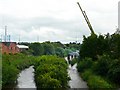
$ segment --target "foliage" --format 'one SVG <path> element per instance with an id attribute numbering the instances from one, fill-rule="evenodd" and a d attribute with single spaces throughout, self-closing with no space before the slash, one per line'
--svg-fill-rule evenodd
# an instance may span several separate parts
<path id="1" fill-rule="evenodd" d="M 17 76 L 20 71 L 21 70 L 27 67 L 28 67 L 33 64 L 33 61 L 31 61 L 35 59 L 34 58 L 33 56 L 27 56 L 23 54 L 19 54 L 11 55 L 13 54 L 9 55 L 3 54 L 2 57 L 2 83 L 3 87 L 6 85 L 10 84 L 15 83 L 15 82 L 17 78 Z"/>
<path id="2" fill-rule="evenodd" d="M 114 81 L 114 82 L 119 84 L 120 86 L 120 59 L 116 59 L 112 61 L 109 68 L 108 74 L 108 78 L 112 81 Z"/>
<path id="3" fill-rule="evenodd" d="M 64 49 L 60 47 L 57 47 L 55 50 L 56 55 L 60 57 L 64 57 Z"/>
<path id="4" fill-rule="evenodd" d="M 104 88 L 113 88 L 113 85 L 108 82 L 101 77 L 97 75 L 94 74 L 91 70 L 87 69 L 86 71 L 81 74 L 82 78 L 86 81 L 87 81 L 87 83 L 90 89 L 91 88 L 97 89 Z"/>
<path id="5" fill-rule="evenodd" d="M 74 48 L 72 49 L 79 50 L 80 48 L 80 43 L 73 42 L 73 43 L 70 42 L 69 44 L 65 44 L 67 48 L 68 46 L 70 49 Z"/>
<path id="6" fill-rule="evenodd" d="M 99 76 L 91 75 L 88 80 L 88 83 L 89 87 L 94 88 L 112 88 L 114 87 L 105 80 Z"/>
<path id="7" fill-rule="evenodd" d="M 43 46 L 39 43 L 33 43 L 30 45 L 30 49 L 33 50 L 32 54 L 36 56 L 38 56 L 43 55 L 44 51 L 44 50 Z"/>
<path id="8" fill-rule="evenodd" d="M 12 84 L 16 82 L 14 81 L 16 81 L 18 72 L 19 72 L 17 68 L 13 65 L 4 64 L 2 68 L 3 68 L 2 71 L 3 69 L 2 76 L 2 84 L 3 86 L 8 84 Z"/>
<path id="9" fill-rule="evenodd" d="M 78 63 L 77 68 L 79 72 L 82 72 L 86 69 L 91 68 L 91 67 L 93 64 L 93 62 L 91 58 L 86 58 L 82 60 Z"/>
<path id="10" fill-rule="evenodd" d="M 44 55 L 55 55 L 55 50 L 54 46 L 50 43 L 44 43 L 42 44 L 44 48 Z"/>
<path id="11" fill-rule="evenodd" d="M 73 51 L 70 49 L 66 49 L 68 48 L 64 49 L 64 56 L 69 56 L 67 55 Z"/>
<path id="12" fill-rule="evenodd" d="M 77 58 L 75 58 L 71 60 L 70 61 L 71 66 L 73 66 L 76 62 L 77 64 Z"/>
<path id="13" fill-rule="evenodd" d="M 111 50 L 110 54 L 112 58 L 116 59 L 120 58 L 120 34 L 113 34 L 112 36 L 111 34 L 110 43 L 110 52 Z"/>
<path id="14" fill-rule="evenodd" d="M 51 42 L 51 43 L 55 48 L 60 47 L 61 48 L 65 48 L 65 45 L 58 41 L 59 42 Z"/>
<path id="15" fill-rule="evenodd" d="M 36 83 L 38 88 L 63 88 L 61 87 L 66 88 L 67 86 L 68 77 L 67 70 L 67 62 L 63 59 L 56 56 L 41 56 L 43 57 L 39 57 L 36 61 L 34 69 L 35 67 L 35 77 Z"/>
<path id="16" fill-rule="evenodd" d="M 105 78 L 112 82 L 120 85 L 120 76 L 119 78 L 120 74 L 120 34 L 115 34 L 109 35 L 109 33 L 106 35 L 93 35 L 86 37 L 84 35 L 84 39 L 82 44 L 81 45 L 80 50 L 80 54 L 78 66 L 78 71 L 79 71 L 83 72 L 85 69 L 87 65 L 86 66 L 87 61 L 85 61 L 85 57 L 92 58 L 93 63 L 92 65 L 94 66 L 90 67 L 89 67 L 92 71 L 98 75 L 100 75 L 100 76 Z"/>
<path id="17" fill-rule="evenodd" d="M 102 55 L 104 56 L 99 56 L 98 60 L 94 63 L 93 67 L 93 71 L 98 74 L 103 76 L 107 76 L 109 68 L 109 64 L 111 63 L 111 59 L 110 59 L 109 55 Z"/>
<path id="18" fill-rule="evenodd" d="M 106 41 L 104 36 L 102 35 L 96 36 L 98 35 L 92 35 L 86 38 L 84 35 L 84 39 L 80 49 L 80 57 L 82 58 L 89 57 L 93 59 L 94 60 L 96 60 L 98 55 L 103 55 L 104 52 L 105 54 L 108 50 L 108 46 L 107 48 L 108 44 Z"/>
<path id="19" fill-rule="evenodd" d="M 59 42 L 53 42 L 48 41 L 41 43 L 37 42 L 33 43 L 29 43 L 25 42 L 26 43 L 23 42 L 18 44 L 26 45 L 30 47 L 29 48 L 27 51 L 23 51 L 22 53 L 28 55 L 40 56 L 43 55 L 56 55 L 60 57 L 64 57 L 68 55 L 69 53 L 74 52 L 77 50 L 79 50 L 80 46 L 80 43 L 76 43 L 62 44 L 62 43 L 58 41 Z"/>

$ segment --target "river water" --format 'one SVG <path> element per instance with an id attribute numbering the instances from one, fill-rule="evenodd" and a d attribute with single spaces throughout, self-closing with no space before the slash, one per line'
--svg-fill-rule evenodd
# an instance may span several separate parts
<path id="1" fill-rule="evenodd" d="M 68 74 L 71 79 L 68 84 L 69 84 L 70 88 L 88 88 L 87 83 L 84 81 L 83 81 L 78 72 L 76 66 L 78 65 L 76 64 L 71 67 L 71 65 L 69 65 L 68 72 Z"/>
<path id="2" fill-rule="evenodd" d="M 68 84 L 70 87 L 71 88 L 88 88 L 87 83 L 84 81 L 83 81 L 78 72 L 76 66 L 78 65 L 76 64 L 72 65 L 74 66 L 69 65 L 69 62 L 68 64 L 69 66 L 67 72 L 68 70 L 68 74 L 71 79 L 68 83 Z M 67 58 L 64 59 L 68 62 Z"/>
<path id="3" fill-rule="evenodd" d="M 34 80 L 34 71 L 33 66 L 30 66 L 30 67 L 22 71 L 21 72 L 19 75 L 18 80 L 17 78 L 17 83 L 18 83 L 16 87 L 18 90 L 21 88 L 34 88 L 32 89 L 36 90 L 36 86 Z"/>
<path id="4" fill-rule="evenodd" d="M 20 74 L 19 75 L 18 79 L 17 80 L 17 84 L 15 88 L 16 89 L 11 89 L 14 90 L 23 90 L 23 88 L 29 88 L 27 89 L 37 90 L 36 83 L 35 85 L 34 78 L 34 68 L 33 67 L 35 66 L 30 66 L 29 68 L 22 70 Z M 68 70 L 68 74 L 71 79 L 68 83 L 68 84 L 70 87 L 71 88 L 88 88 L 88 87 L 85 81 L 83 81 L 78 72 L 76 67 L 77 65 L 78 64 L 74 64 L 71 68 L 71 65 L 69 65 L 67 72 Z M 68 62 L 67 58 L 64 59 Z"/>

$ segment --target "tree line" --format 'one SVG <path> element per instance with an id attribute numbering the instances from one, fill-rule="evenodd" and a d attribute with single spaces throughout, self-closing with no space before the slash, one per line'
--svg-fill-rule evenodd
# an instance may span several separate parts
<path id="1" fill-rule="evenodd" d="M 82 73 L 83 78 L 87 81 L 89 86 L 93 88 L 111 88 L 116 87 L 120 85 L 120 34 L 115 34 L 109 35 L 111 34 L 101 35 L 97 35 L 93 34 L 87 37 L 83 36 L 83 43 L 81 44 L 80 51 L 80 55 L 77 68 L 78 68 L 78 71 Z M 94 77 L 91 77 L 92 76 Z"/>
<path id="2" fill-rule="evenodd" d="M 77 44 L 73 42 L 74 43 L 64 44 L 60 43 L 62 42 L 53 42 L 48 41 L 41 43 L 37 42 L 31 43 L 26 43 L 22 42 L 24 43 L 20 43 L 18 44 L 23 44 L 29 46 L 29 50 L 27 51 L 22 52 L 22 53 L 27 54 L 34 55 L 34 56 L 49 55 L 56 55 L 60 57 L 64 57 L 68 55 L 68 53 L 72 52 L 76 52 L 74 51 L 79 50 L 80 46 L 80 43 Z"/>

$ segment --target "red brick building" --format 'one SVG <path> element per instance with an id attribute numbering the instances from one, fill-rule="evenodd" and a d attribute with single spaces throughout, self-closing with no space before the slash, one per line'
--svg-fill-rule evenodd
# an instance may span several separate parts
<path id="1" fill-rule="evenodd" d="M 6 53 L 7 54 L 12 53 L 13 54 L 21 52 L 20 51 L 20 50 L 17 46 L 16 42 L 2 42 L 1 45 L 2 43 L 1 47 L 2 45 L 2 54 Z"/>

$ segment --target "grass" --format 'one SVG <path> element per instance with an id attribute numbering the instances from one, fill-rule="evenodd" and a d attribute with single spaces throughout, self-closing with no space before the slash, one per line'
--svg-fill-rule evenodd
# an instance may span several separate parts
<path id="1" fill-rule="evenodd" d="M 108 89 L 114 88 L 114 86 L 108 82 L 103 78 L 100 76 L 94 74 L 91 70 L 87 69 L 88 70 L 84 70 L 86 71 L 81 74 L 81 75 L 84 80 L 87 81 L 88 87 L 90 88 L 99 89 L 104 88 L 102 89 L 110 88 Z"/>

